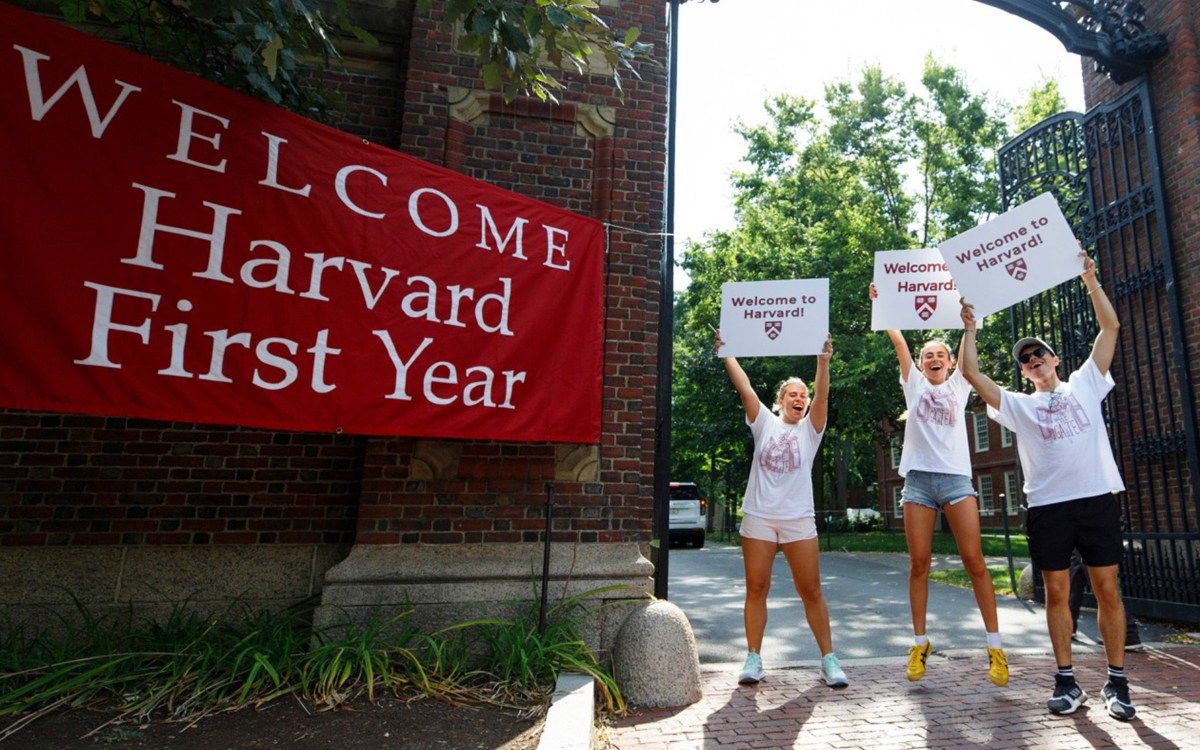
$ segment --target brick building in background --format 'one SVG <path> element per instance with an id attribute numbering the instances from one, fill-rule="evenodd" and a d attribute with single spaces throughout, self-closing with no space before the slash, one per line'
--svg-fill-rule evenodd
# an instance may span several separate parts
<path id="1" fill-rule="evenodd" d="M 981 530 L 985 533 L 1002 533 L 1006 522 L 1013 533 L 1022 533 L 1025 507 L 1018 479 L 1017 457 L 1013 433 L 987 417 L 985 411 L 977 406 L 977 397 L 972 396 L 974 411 L 966 411 L 968 443 L 972 465 L 972 482 L 977 492 Z M 903 504 L 900 496 L 904 481 L 898 474 L 903 443 L 903 426 L 889 426 L 877 450 L 878 498 L 886 529 L 903 531 Z M 939 527 L 948 529 L 939 516 Z"/>
<path id="2" fill-rule="evenodd" d="M 345 67 L 326 76 L 348 105 L 338 128 L 426 161 L 610 224 L 605 262 L 605 332 L 601 442 L 593 445 L 400 438 L 289 432 L 123 418 L 0 410 L 0 567 L 6 572 L 0 602 L 10 618 L 41 618 L 45 607 L 70 612 L 73 597 L 97 614 L 132 607 L 151 615 L 178 603 L 219 610 L 235 599 L 254 606 L 279 607 L 319 596 L 328 620 L 345 610 L 410 601 L 435 620 L 477 614 L 482 606 L 531 598 L 533 572 L 541 567 L 549 484 L 554 496 L 551 571 L 553 597 L 617 582 L 652 591 L 652 567 L 644 555 L 652 534 L 656 359 L 667 112 L 666 5 L 654 0 L 602 1 L 602 13 L 616 30 L 639 26 L 659 63 L 639 63 L 640 80 L 626 80 L 623 102 L 607 76 L 564 74 L 560 105 L 522 98 L 510 103 L 483 88 L 475 57 L 455 50 L 455 30 L 444 22 L 439 2 L 427 16 L 405 0 L 353 4 L 354 21 L 380 39 L 379 46 L 344 44 Z"/>

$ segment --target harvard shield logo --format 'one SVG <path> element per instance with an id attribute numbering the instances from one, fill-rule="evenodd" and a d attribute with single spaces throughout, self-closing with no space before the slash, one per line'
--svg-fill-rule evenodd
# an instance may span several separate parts
<path id="1" fill-rule="evenodd" d="M 934 313 L 936 309 L 938 300 L 937 295 L 919 295 L 915 297 L 914 304 L 915 309 L 918 315 L 923 321 L 927 321 Z"/>
<path id="2" fill-rule="evenodd" d="M 768 338 L 773 341 L 782 333 L 782 321 L 764 321 L 764 329 Z"/>
<path id="3" fill-rule="evenodd" d="M 1024 259 L 1018 259 L 1006 264 L 1005 268 L 1009 275 L 1018 281 L 1022 281 L 1026 278 L 1027 272 L 1027 265 Z"/>

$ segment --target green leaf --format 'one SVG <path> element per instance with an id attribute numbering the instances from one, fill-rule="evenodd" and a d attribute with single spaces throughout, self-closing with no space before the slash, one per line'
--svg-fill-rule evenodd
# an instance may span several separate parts
<path id="1" fill-rule="evenodd" d="M 639 37 L 642 30 L 638 27 L 631 27 L 626 32 L 624 38 L 624 44 L 627 46 L 631 46 Z"/>

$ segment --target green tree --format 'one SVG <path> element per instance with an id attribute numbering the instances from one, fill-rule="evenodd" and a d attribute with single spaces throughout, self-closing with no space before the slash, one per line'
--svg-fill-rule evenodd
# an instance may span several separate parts
<path id="1" fill-rule="evenodd" d="M 650 57 L 653 45 L 637 42 L 641 29 L 634 27 L 616 36 L 598 13 L 599 5 L 593 0 L 448 0 L 443 4 L 447 18 L 452 23 L 461 23 L 464 31 L 459 47 L 476 55 L 487 88 L 502 91 L 509 100 L 521 93 L 556 101 L 555 93 L 564 87 L 556 76 L 557 71 L 572 70 L 582 73 L 590 70 L 595 60 L 602 59 L 610 72 L 616 90 L 622 91 L 622 74 L 638 75 L 632 62 Z M 419 0 L 420 11 L 429 12 L 433 0 Z"/>
<path id="2" fill-rule="evenodd" d="M 679 297 L 676 313 L 673 455 L 674 476 L 706 470 L 714 485 L 709 492 L 724 488 L 743 489 L 749 443 L 738 400 L 713 349 L 712 327 L 718 323 L 721 286 L 726 281 L 829 277 L 831 294 L 830 323 L 835 352 L 832 362 L 829 424 L 815 481 L 820 508 L 822 487 L 832 494 L 836 454 L 845 457 L 841 470 L 852 487 L 875 479 L 875 449 L 882 420 L 897 418 L 903 409 L 894 352 L 886 337 L 870 330 L 868 291 L 876 251 L 931 245 L 985 220 L 998 211 L 994 158 L 1007 128 L 987 98 L 971 93 L 956 69 L 931 59 L 926 64 L 922 95 L 916 95 L 877 68 L 867 68 L 856 82 L 844 81 L 826 86 L 823 115 L 816 103 L 785 95 L 768 100 L 766 124 L 736 127 L 746 143 L 748 169 L 733 175 L 737 227 L 688 246 L 683 263 L 692 281 Z M 757 358 L 742 363 L 765 404 L 774 402 L 774 385 L 788 375 L 812 378 L 814 358 Z"/>
<path id="3" fill-rule="evenodd" d="M 1065 111 L 1067 106 L 1067 102 L 1061 93 L 1058 81 L 1054 79 L 1044 79 L 1039 85 L 1031 89 L 1025 103 L 1016 108 L 1014 112 L 1014 124 L 1016 133 L 1022 132 L 1036 125 L 1047 118 Z"/>
<path id="4" fill-rule="evenodd" d="M 330 122 L 340 105 L 334 93 L 321 83 L 325 67 L 341 58 L 336 44 L 351 37 L 369 45 L 378 43 L 367 31 L 351 23 L 346 0 L 323 3 L 318 0 L 53 0 L 68 22 L 97 24 L 99 34 L 191 73 L 322 122 Z M 612 34 L 593 0 L 449 0 L 444 4 L 447 21 L 464 25 L 459 48 L 477 55 L 485 85 L 511 99 L 522 93 L 550 100 L 563 85 L 552 73 L 567 68 L 585 73 L 600 59 L 609 67 L 616 90 L 621 91 L 623 75 L 637 75 L 633 61 L 650 58 L 652 46 L 637 41 L 640 30 L 634 27 L 619 35 Z M 429 12 L 432 0 L 417 0 L 422 12 Z M 323 5 L 331 10 L 332 22 L 322 12 Z"/>

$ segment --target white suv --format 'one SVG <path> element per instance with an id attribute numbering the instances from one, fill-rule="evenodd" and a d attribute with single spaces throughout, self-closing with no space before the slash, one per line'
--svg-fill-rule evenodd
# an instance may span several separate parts
<path id="1" fill-rule="evenodd" d="M 695 483 L 687 482 L 670 482 L 670 503 L 669 540 L 672 544 L 677 541 L 689 541 L 695 548 L 703 548 L 705 540 L 706 512 L 706 502 Z"/>

